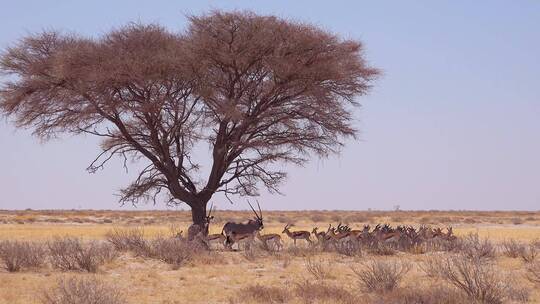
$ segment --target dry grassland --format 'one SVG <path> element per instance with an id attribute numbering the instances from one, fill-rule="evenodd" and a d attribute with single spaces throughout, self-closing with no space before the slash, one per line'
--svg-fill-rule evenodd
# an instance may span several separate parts
<path id="1" fill-rule="evenodd" d="M 413 265 L 400 284 L 400 290 L 415 289 L 429 289 L 441 284 L 426 276 L 419 265 L 437 253 L 414 254 L 400 252 L 391 256 L 379 256 L 365 252 L 361 255 L 351 257 L 332 252 L 317 252 L 308 249 L 301 241 L 298 250 L 292 246 L 292 242 L 282 235 L 286 242 L 284 251 L 275 253 L 214 250 L 211 254 L 195 257 L 175 271 L 170 265 L 157 260 L 136 256 L 131 252 L 122 253 L 118 258 L 101 266 L 96 274 L 73 271 L 59 271 L 48 266 L 12 273 L 0 269 L 0 304 L 38 303 L 44 291 L 53 289 L 59 278 L 76 277 L 96 277 L 119 290 L 129 303 L 349 303 L 386 303 L 377 301 L 382 295 L 378 293 L 370 293 L 362 289 L 353 270 L 360 267 L 365 260 L 401 261 Z M 286 223 L 294 223 L 293 228 L 309 230 L 317 226 L 325 230 L 329 223 L 342 222 L 359 229 L 365 224 L 384 223 L 413 225 L 418 226 L 422 224 L 440 227 L 454 226 L 455 235 L 462 236 L 472 232 L 482 237 L 487 237 L 498 244 L 504 240 L 511 239 L 527 242 L 540 238 L 540 212 L 478 212 L 406 211 L 392 212 L 372 211 L 358 212 L 336 211 L 269 211 L 263 213 L 265 220 L 264 233 L 280 233 Z M 86 240 L 104 240 L 107 232 L 113 229 L 132 227 L 142 227 L 146 237 L 151 238 L 160 235 L 170 236 L 172 230 L 186 230 L 190 222 L 190 213 L 181 211 L 35 211 L 0 211 L 0 240 L 46 241 L 58 236 L 72 236 Z M 494 262 L 499 272 L 510 275 L 515 281 L 516 286 L 529 290 L 529 303 L 540 303 L 540 287 L 527 280 L 524 264 L 520 259 L 510 258 L 498 253 Z M 211 227 L 211 233 L 219 233 L 224 223 L 230 220 L 242 221 L 252 216 L 251 212 L 216 211 L 216 221 Z M 322 294 L 310 300 L 302 288 L 320 288 L 315 285 L 304 285 L 309 283 L 336 286 L 349 292 L 347 296 L 329 290 L 330 296 L 325 298 Z M 318 279 L 306 268 L 306 263 L 313 260 L 322 270 L 324 277 Z M 260 289 L 260 286 L 275 287 L 275 290 Z"/>

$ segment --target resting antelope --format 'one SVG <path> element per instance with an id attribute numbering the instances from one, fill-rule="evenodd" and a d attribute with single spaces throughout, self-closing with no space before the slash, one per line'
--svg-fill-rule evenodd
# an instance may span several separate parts
<path id="1" fill-rule="evenodd" d="M 249 205 L 255 215 L 254 219 L 250 220 L 246 223 L 227 222 L 223 227 L 222 234 L 227 238 L 225 243 L 227 248 L 232 249 L 232 245 L 236 242 L 248 238 L 252 240 L 257 232 L 264 228 L 263 223 L 262 211 L 261 211 L 259 203 L 257 202 L 259 210 L 259 213 L 256 212 L 252 205 L 248 202 Z"/>
<path id="2" fill-rule="evenodd" d="M 210 222 L 214 219 L 214 215 L 211 215 L 213 208 L 213 202 L 208 211 L 208 214 L 206 214 L 204 222 L 202 225 L 198 224 L 192 224 L 188 229 L 188 236 L 187 236 L 189 241 L 192 241 L 196 239 L 203 242 L 203 243 L 207 245 L 206 241 L 208 234 Z"/>
<path id="3" fill-rule="evenodd" d="M 309 244 L 312 244 L 312 242 L 310 238 L 310 232 L 308 231 L 292 231 L 292 232 L 288 229 L 293 225 L 287 224 L 282 232 L 283 233 L 285 233 L 289 238 L 293 239 L 295 247 L 296 245 L 296 240 L 298 239 L 302 239 L 306 240 Z"/>
<path id="4" fill-rule="evenodd" d="M 257 238 L 267 246 L 273 245 L 272 246 L 272 247 L 277 249 L 278 251 L 282 249 L 283 247 L 281 236 L 278 234 L 267 234 L 263 235 L 258 232 L 257 233 Z"/>

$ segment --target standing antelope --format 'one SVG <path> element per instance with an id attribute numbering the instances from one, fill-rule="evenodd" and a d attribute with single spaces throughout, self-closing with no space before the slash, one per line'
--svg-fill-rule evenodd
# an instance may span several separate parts
<path id="1" fill-rule="evenodd" d="M 283 247 L 281 236 L 278 234 L 269 234 L 261 235 L 260 232 L 257 232 L 257 238 L 267 246 L 273 245 L 272 246 L 272 248 L 276 248 L 279 252 Z"/>
<path id="2" fill-rule="evenodd" d="M 232 245 L 236 242 L 248 238 L 252 240 L 257 232 L 264 228 L 263 223 L 262 211 L 258 202 L 259 213 L 256 212 L 252 205 L 248 202 L 248 203 L 255 215 L 254 219 L 250 220 L 246 223 L 227 222 L 223 227 L 222 233 L 226 238 L 225 244 L 227 248 L 232 249 Z"/>
<path id="3" fill-rule="evenodd" d="M 335 242 L 339 242 L 350 238 L 351 235 L 349 231 L 345 231 L 342 227 L 340 222 L 337 229 L 335 227 L 329 227 L 327 235 L 328 239 L 329 239 Z M 338 232 L 336 235 L 336 229 Z"/>
<path id="4" fill-rule="evenodd" d="M 312 242 L 310 238 L 310 232 L 308 231 L 292 231 L 292 232 L 288 229 L 292 226 L 291 224 L 287 224 L 282 232 L 283 233 L 285 233 L 289 238 L 293 239 L 295 247 L 296 245 L 296 240 L 298 239 L 302 239 L 306 240 L 309 244 L 312 244 Z"/>
<path id="5" fill-rule="evenodd" d="M 317 239 L 318 243 L 322 244 L 325 241 L 326 237 L 326 232 L 322 231 L 320 232 L 316 231 L 318 230 L 318 227 L 314 227 L 312 231 L 312 233 L 315 237 Z"/>

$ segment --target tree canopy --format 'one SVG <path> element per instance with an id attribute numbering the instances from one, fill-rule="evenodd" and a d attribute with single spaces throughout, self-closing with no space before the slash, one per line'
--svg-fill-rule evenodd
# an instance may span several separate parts
<path id="1" fill-rule="evenodd" d="M 346 138 L 355 136 L 353 109 L 357 104 L 356 97 L 367 93 L 378 72 L 365 62 L 361 42 L 341 39 L 337 36 L 312 25 L 246 12 L 215 12 L 199 16 L 189 16 L 189 28 L 177 34 L 155 24 L 130 24 L 95 38 L 52 31 L 29 35 L 4 51 L 0 60 L 0 71 L 13 76 L 0 88 L 0 112 L 14 119 L 17 126 L 31 128 L 38 137 L 46 139 L 64 133 L 91 134 L 102 138 L 102 152 L 87 169 L 92 172 L 102 167 L 116 154 L 137 160 L 145 159 L 148 164 L 133 182 L 121 191 L 121 201 L 128 202 L 151 199 L 163 189 L 170 197 L 170 203 L 184 202 L 192 208 L 194 222 L 201 222 L 207 203 L 214 193 L 249 196 L 257 195 L 260 185 L 274 192 L 286 175 L 273 164 L 286 162 L 301 165 L 312 155 L 324 156 L 338 152 Z M 193 158 L 194 146 L 208 143 L 212 164 L 207 173 Z"/>

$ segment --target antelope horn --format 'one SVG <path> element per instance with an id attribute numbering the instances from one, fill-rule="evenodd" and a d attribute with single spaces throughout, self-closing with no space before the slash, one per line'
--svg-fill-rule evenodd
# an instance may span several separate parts
<path id="1" fill-rule="evenodd" d="M 262 219 L 262 212 L 258 199 L 256 199 L 256 200 L 258 207 L 260 215 L 260 219 Z"/>
<path id="2" fill-rule="evenodd" d="M 212 201 L 210 208 L 208 212 L 207 217 L 210 217 L 211 213 L 212 213 L 213 203 Z"/>
<path id="3" fill-rule="evenodd" d="M 250 203 L 248 199 L 247 202 L 250 207 L 258 219 L 259 219 L 259 216 L 253 207 Z"/>

